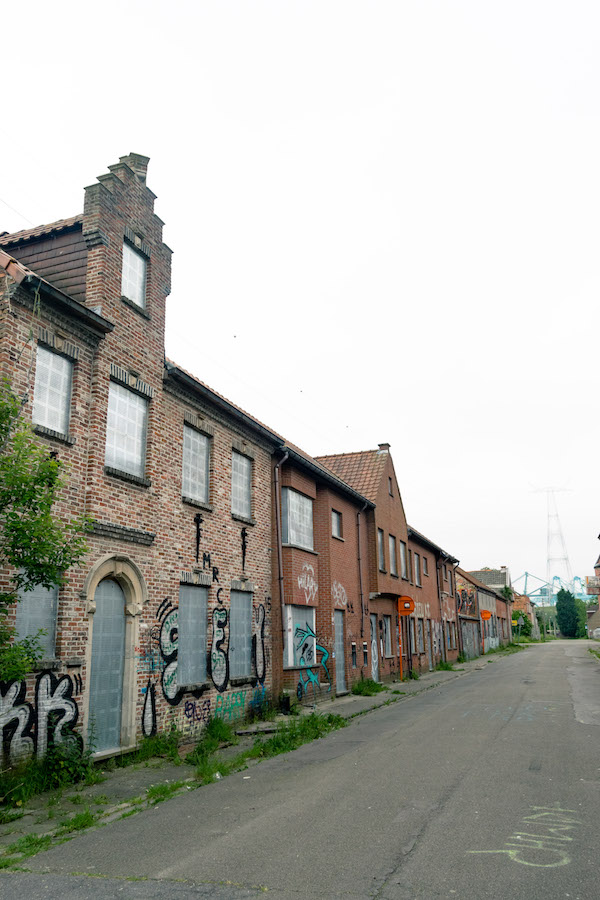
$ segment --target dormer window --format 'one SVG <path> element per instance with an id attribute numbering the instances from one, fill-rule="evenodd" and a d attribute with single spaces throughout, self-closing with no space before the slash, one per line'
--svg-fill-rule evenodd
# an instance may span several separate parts
<path id="1" fill-rule="evenodd" d="M 146 287 L 147 261 L 146 257 L 133 248 L 129 243 L 124 242 L 123 247 L 122 281 L 121 290 L 123 296 L 142 309 L 145 309 L 146 303 Z"/>

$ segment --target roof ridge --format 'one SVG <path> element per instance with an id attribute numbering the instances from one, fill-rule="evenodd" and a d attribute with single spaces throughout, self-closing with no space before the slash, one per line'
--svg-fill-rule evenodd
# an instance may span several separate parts
<path id="1" fill-rule="evenodd" d="M 83 213 L 79 213 L 71 217 L 57 220 L 51 223 L 34 226 L 30 228 L 11 233 L 7 232 L 0 233 L 0 245 L 8 245 L 43 236 L 50 234 L 55 231 L 61 231 L 83 222 Z"/>

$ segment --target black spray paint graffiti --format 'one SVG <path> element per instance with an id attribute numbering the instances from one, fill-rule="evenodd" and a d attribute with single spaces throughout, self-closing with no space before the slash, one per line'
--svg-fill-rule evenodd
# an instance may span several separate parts
<path id="1" fill-rule="evenodd" d="M 220 605 L 213 610 L 212 617 L 212 640 L 210 658 L 210 674 L 215 687 L 220 693 L 226 689 L 229 679 L 229 664 L 228 647 L 224 646 L 228 643 L 228 636 L 226 631 L 228 622 L 228 614 L 220 599 L 221 589 L 217 593 L 217 601 Z"/>
<path id="2" fill-rule="evenodd" d="M 73 739 L 81 751 L 83 743 L 80 735 L 73 731 L 78 719 L 79 711 L 73 696 L 74 681 L 67 675 L 58 677 L 49 671 L 42 671 L 36 679 L 34 703 L 26 702 L 26 681 L 0 682 L 0 767 L 13 764 L 22 759 L 34 755 L 39 759 L 45 756 L 50 746 Z M 81 690 L 81 680 L 77 675 L 76 694 Z"/>
<path id="3" fill-rule="evenodd" d="M 264 684 L 266 673 L 266 665 L 264 635 L 265 625 L 265 607 L 260 603 L 255 611 L 257 630 L 252 637 L 252 651 L 256 676 L 260 686 Z"/>
<path id="4" fill-rule="evenodd" d="M 308 688 L 312 683 L 314 697 L 320 686 L 318 667 L 316 673 L 312 667 L 316 661 L 315 653 L 321 652 L 321 657 L 319 665 L 323 667 L 329 684 L 327 690 L 331 692 L 331 678 L 326 664 L 330 654 L 323 646 L 316 642 L 316 634 L 307 622 L 304 628 L 297 626 L 295 632 L 294 639 L 296 655 L 299 659 L 299 664 L 306 667 L 300 673 L 297 688 L 297 695 L 300 700 L 307 694 Z"/>

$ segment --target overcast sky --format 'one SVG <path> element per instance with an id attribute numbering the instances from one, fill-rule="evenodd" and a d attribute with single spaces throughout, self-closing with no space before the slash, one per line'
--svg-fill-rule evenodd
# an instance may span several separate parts
<path id="1" fill-rule="evenodd" d="M 596 2 L 436 0 L 299 0 L 188 0 L 91 3 L 29 0 L 26 11 L 4 10 L 2 48 L 4 84 L 0 136 L 0 231 L 25 228 L 81 212 L 84 187 L 131 150 L 151 156 L 148 179 L 173 257 L 173 290 L 168 302 L 166 353 L 221 393 L 314 455 L 368 449 L 389 441 L 409 523 L 454 554 L 465 568 L 508 565 L 514 580 L 526 570 L 545 578 L 547 520 L 545 486 L 567 488 L 556 499 L 574 574 L 592 574 L 600 532 L 597 409 L 600 210 L 600 5 Z"/>

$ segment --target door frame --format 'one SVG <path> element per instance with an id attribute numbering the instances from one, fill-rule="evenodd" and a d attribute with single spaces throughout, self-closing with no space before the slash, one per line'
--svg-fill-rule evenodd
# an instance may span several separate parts
<path id="1" fill-rule="evenodd" d="M 87 726 L 90 710 L 90 680 L 94 614 L 96 610 L 95 592 L 100 582 L 107 578 L 115 580 L 123 591 L 125 598 L 125 629 L 121 737 L 120 750 L 128 750 L 134 748 L 137 742 L 136 712 L 138 691 L 135 649 L 138 642 L 140 615 L 148 600 L 147 588 L 141 572 L 136 564 L 126 556 L 117 554 L 108 554 L 97 561 L 88 573 L 81 596 L 85 604 L 88 618 L 88 636 L 85 659 L 86 669 L 86 680 L 83 705 L 84 721 L 83 738 L 87 742 Z M 102 751 L 94 754 L 95 759 L 113 755 L 113 751 Z"/>

